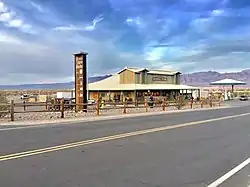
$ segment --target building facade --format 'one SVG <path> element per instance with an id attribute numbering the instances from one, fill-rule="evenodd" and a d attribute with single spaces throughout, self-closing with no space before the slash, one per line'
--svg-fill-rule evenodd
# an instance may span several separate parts
<path id="1" fill-rule="evenodd" d="M 122 70 L 108 78 L 94 83 L 89 84 L 88 88 L 89 94 L 89 99 L 97 100 L 98 98 L 107 101 L 117 101 L 117 102 L 125 100 L 134 102 L 135 101 L 144 101 L 147 97 L 152 96 L 157 100 L 161 100 L 162 97 L 165 97 L 166 99 L 170 99 L 181 93 L 185 93 L 187 96 L 191 96 L 192 92 L 200 89 L 199 88 L 183 85 L 180 84 L 180 72 L 175 71 L 163 70 L 152 70 L 145 68 L 138 68 L 126 67 L 122 69 Z"/>
<path id="2" fill-rule="evenodd" d="M 146 69 L 138 68 L 125 68 L 118 72 L 120 80 L 120 84 L 180 84 L 180 75 L 181 73 L 179 72 L 159 70 L 151 70 L 151 71 L 145 68 Z"/>

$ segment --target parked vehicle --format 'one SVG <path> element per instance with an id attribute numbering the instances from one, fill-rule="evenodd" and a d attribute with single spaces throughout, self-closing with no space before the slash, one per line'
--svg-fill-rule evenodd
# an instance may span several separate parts
<path id="1" fill-rule="evenodd" d="M 88 99 L 88 104 L 95 104 L 95 100 L 91 99 Z"/>
<path id="2" fill-rule="evenodd" d="M 54 98 L 55 99 L 51 100 L 51 107 L 50 105 L 49 110 L 60 110 L 61 102 L 62 99 Z M 72 110 L 74 109 L 74 105 L 73 105 L 74 103 L 72 99 L 63 99 L 64 103 L 64 109 L 67 110 Z"/>
<path id="3" fill-rule="evenodd" d="M 72 93 L 70 92 L 57 92 L 56 97 L 56 98 L 60 99 L 64 98 L 68 99 L 72 98 Z"/>
<path id="4" fill-rule="evenodd" d="M 247 101 L 248 100 L 248 96 L 243 95 L 241 96 L 240 97 L 240 101 Z"/>
<path id="5" fill-rule="evenodd" d="M 21 99 L 28 99 L 29 97 L 29 95 L 27 94 L 23 94 L 21 97 Z"/>

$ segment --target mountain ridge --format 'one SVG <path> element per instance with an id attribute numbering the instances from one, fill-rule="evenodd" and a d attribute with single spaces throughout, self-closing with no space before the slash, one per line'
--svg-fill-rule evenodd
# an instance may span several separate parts
<path id="1" fill-rule="evenodd" d="M 210 71 L 196 72 L 188 74 L 182 74 L 181 77 L 181 83 L 193 86 L 209 86 L 209 82 L 210 83 L 214 81 L 225 79 L 233 79 L 245 82 L 247 83 L 247 86 L 250 86 L 250 69 L 246 69 L 239 72 L 232 72 L 224 73 L 220 73 L 216 71 Z"/>
<path id="2" fill-rule="evenodd" d="M 216 71 L 205 71 L 195 72 L 193 73 L 181 74 L 181 84 L 184 84 L 194 86 L 209 86 L 209 83 L 215 81 L 228 78 L 246 82 L 248 84 L 245 86 L 250 86 L 250 69 L 248 69 L 238 72 L 220 73 Z M 35 84 L 30 84 L 10 85 L 0 85 L 0 89 L 9 90 L 21 90 L 42 89 L 72 89 L 74 86 L 74 81 L 70 81 L 72 82 L 59 83 L 55 83 Z M 105 76 L 101 76 L 89 77 L 88 81 L 90 83 L 102 80 L 111 76 L 112 75 L 103 75 Z"/>

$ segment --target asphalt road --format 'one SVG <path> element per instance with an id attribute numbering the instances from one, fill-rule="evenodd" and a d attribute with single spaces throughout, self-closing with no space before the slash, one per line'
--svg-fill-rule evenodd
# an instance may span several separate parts
<path id="1" fill-rule="evenodd" d="M 56 125 L 43 127 L 9 130 L 0 129 L 0 185 L 6 187 L 18 186 L 23 187 L 42 187 L 46 186 L 61 187 L 138 187 L 142 186 L 151 187 L 180 187 L 184 186 L 191 187 L 203 187 L 209 184 L 242 162 L 250 156 L 250 115 L 226 118 L 226 116 L 238 115 L 250 112 L 250 105 L 241 107 L 207 111 L 201 111 L 142 117 L 74 124 Z M 221 185 L 232 187 L 237 179 L 249 172 L 246 168 Z M 158 128 L 153 131 L 143 131 L 143 133 L 131 133 L 126 137 L 124 133 L 139 131 L 154 128 Z M 39 150 L 38 149 L 67 144 L 74 142 L 79 143 Z M 15 155 L 11 154 L 26 151 L 32 151 Z M 116 134 L 123 134 L 115 137 L 109 137 Z"/>

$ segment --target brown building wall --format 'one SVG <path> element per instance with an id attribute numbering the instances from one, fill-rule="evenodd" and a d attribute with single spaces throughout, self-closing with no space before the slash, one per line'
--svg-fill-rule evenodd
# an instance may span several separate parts
<path id="1" fill-rule="evenodd" d="M 135 73 L 129 70 L 124 70 L 124 71 L 120 73 L 120 84 L 131 84 L 135 83 Z"/>
<path id="2" fill-rule="evenodd" d="M 146 72 L 135 73 L 135 72 L 128 70 L 124 70 L 124 71 L 120 73 L 120 84 L 135 84 L 133 83 L 142 84 L 180 84 L 180 74 L 171 75 L 153 74 L 149 74 Z"/>
<path id="3" fill-rule="evenodd" d="M 132 83 L 141 84 L 141 74 L 139 73 L 135 73 L 135 81 Z"/>

